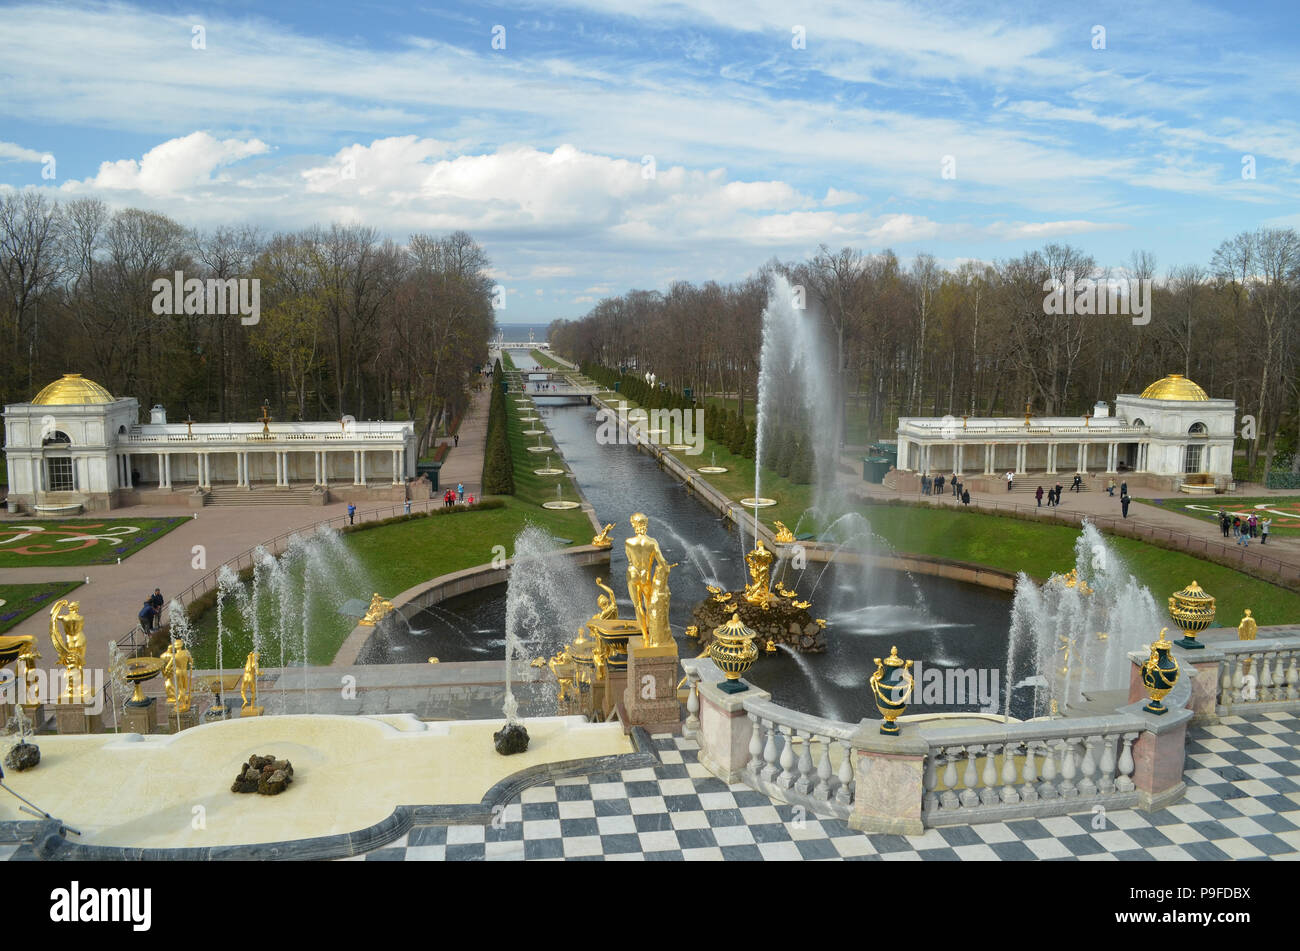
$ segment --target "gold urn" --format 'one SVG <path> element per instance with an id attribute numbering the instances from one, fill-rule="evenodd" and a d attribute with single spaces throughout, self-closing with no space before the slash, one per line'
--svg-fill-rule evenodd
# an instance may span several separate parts
<path id="1" fill-rule="evenodd" d="M 727 679 L 718 685 L 723 692 L 738 693 L 749 688 L 740 679 L 756 660 L 759 652 L 754 642 L 755 632 L 742 623 L 738 613 L 733 613 L 732 619 L 714 630 L 713 639 L 709 646 L 709 655 Z"/>
<path id="2" fill-rule="evenodd" d="M 162 670 L 164 662 L 160 657 L 139 657 L 125 661 L 122 670 L 124 678 L 135 687 L 132 696 L 127 702 L 127 706 L 147 706 L 153 702 L 151 698 L 146 698 L 142 689 L 143 683 L 157 676 Z"/>
<path id="3" fill-rule="evenodd" d="M 904 713 L 913 691 L 914 682 L 910 669 L 914 661 L 900 658 L 895 645 L 887 659 L 874 658 L 877 667 L 869 682 L 877 707 L 883 718 L 880 733 L 886 735 L 896 735 L 901 731 L 895 721 Z"/>
<path id="4" fill-rule="evenodd" d="M 1216 611 L 1216 599 L 1205 592 L 1194 580 L 1188 587 L 1172 595 L 1168 601 L 1169 616 L 1183 632 L 1184 637 L 1174 643 L 1183 648 L 1192 650 L 1204 648 L 1204 644 L 1196 641 L 1196 635 L 1209 627 L 1214 622 Z"/>
<path id="5" fill-rule="evenodd" d="M 1179 679 L 1180 671 L 1177 660 L 1172 654 L 1172 643 L 1165 638 L 1166 629 L 1162 628 L 1159 639 L 1151 644 L 1151 655 L 1141 668 L 1142 680 L 1149 697 L 1149 703 L 1143 707 L 1144 711 L 1157 715 L 1164 715 L 1169 709 L 1161 702 L 1174 687 Z"/>

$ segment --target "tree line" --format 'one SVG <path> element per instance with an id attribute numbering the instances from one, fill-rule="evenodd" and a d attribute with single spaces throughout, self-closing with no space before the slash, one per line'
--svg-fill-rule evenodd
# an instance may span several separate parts
<path id="1" fill-rule="evenodd" d="M 1213 398 L 1233 399 L 1238 405 L 1243 467 L 1255 475 L 1278 467 L 1300 468 L 1300 380 L 1296 377 L 1300 354 L 1300 239 L 1295 230 L 1262 228 L 1222 241 L 1207 262 L 1177 266 L 1158 276 L 1154 254 L 1136 251 L 1123 270 L 1100 268 L 1092 257 L 1069 245 L 1052 243 L 1008 260 L 943 267 L 928 253 L 905 263 L 893 253 L 822 247 L 806 261 L 768 261 L 755 274 L 732 284 L 677 282 L 663 292 L 639 290 L 601 300 L 581 319 L 552 323 L 550 346 L 574 361 L 653 372 L 668 386 L 731 396 L 743 412 L 756 393 L 763 315 L 771 275 L 781 275 L 802 292 L 825 337 L 829 372 L 842 380 L 842 402 L 821 425 L 835 425 L 850 445 L 893 436 L 899 416 L 1020 416 L 1028 405 L 1035 415 L 1084 415 L 1097 401 L 1140 390 L 1168 372 L 1182 373 L 1200 384 Z M 1150 312 L 1143 317 L 1048 312 L 1048 289 L 1085 279 L 1150 281 Z"/>
<path id="2" fill-rule="evenodd" d="M 172 420 L 192 416 L 196 422 L 253 419 L 265 400 L 278 419 L 415 419 L 423 456 L 439 425 L 465 409 L 471 375 L 484 362 L 494 325 L 488 257 L 468 233 L 411 236 L 405 245 L 382 239 L 375 228 L 348 223 L 266 235 L 254 227 L 188 228 L 163 214 L 132 208 L 114 211 L 94 197 L 59 203 L 34 190 L 0 193 L 0 385 L 3 402 L 27 401 L 46 383 L 65 372 L 82 372 L 117 395 L 138 397 L 143 407 L 165 404 Z M 155 314 L 155 280 L 172 280 L 178 271 L 188 280 L 260 280 L 260 320 L 246 327 L 237 314 Z"/>

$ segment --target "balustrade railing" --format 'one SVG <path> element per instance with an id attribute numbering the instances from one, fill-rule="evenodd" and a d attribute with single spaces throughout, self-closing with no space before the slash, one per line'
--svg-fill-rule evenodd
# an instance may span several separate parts
<path id="1" fill-rule="evenodd" d="M 1265 707 L 1294 706 L 1300 699 L 1300 641 L 1293 638 L 1275 638 L 1266 640 L 1227 642 L 1213 646 L 1226 655 L 1219 663 L 1217 707 L 1220 713 L 1244 712 Z"/>
<path id="2" fill-rule="evenodd" d="M 930 745 L 925 764 L 922 821 L 927 826 L 964 824 L 1086 811 L 1091 804 L 1109 808 L 1128 808 L 1138 803 L 1134 777 L 1133 745 L 1144 730 L 1142 721 L 1134 717 L 1114 716 L 1004 724 L 992 730 L 959 728 L 917 734 Z"/>

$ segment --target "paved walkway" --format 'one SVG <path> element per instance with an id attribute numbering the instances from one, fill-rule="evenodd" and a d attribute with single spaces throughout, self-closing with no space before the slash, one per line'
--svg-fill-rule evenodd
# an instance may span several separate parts
<path id="1" fill-rule="evenodd" d="M 440 490 L 444 491 L 462 482 L 465 486 L 467 495 L 472 493 L 477 497 L 482 495 L 482 471 L 492 385 L 484 385 L 481 389 L 472 393 L 470 406 L 462 420 L 458 433 L 458 442 L 448 453 L 439 474 Z"/>
<path id="2" fill-rule="evenodd" d="M 417 826 L 396 842 L 357 858 L 368 860 L 487 860 L 556 859 L 617 860 L 778 860 L 821 859 L 943 861 L 960 860 L 1153 860 L 1300 859 L 1300 716 L 1277 712 L 1225 717 L 1219 724 L 1189 729 L 1185 772 L 1186 794 L 1179 802 L 1151 814 L 1133 809 L 1106 811 L 1101 829 L 1091 808 L 1076 815 L 931 829 L 919 836 L 865 834 L 852 830 L 842 820 L 806 814 L 739 783 L 727 785 L 697 762 L 698 745 L 692 740 L 664 735 L 653 737 L 661 766 L 561 780 L 527 789 L 506 808 L 498 825 Z"/>

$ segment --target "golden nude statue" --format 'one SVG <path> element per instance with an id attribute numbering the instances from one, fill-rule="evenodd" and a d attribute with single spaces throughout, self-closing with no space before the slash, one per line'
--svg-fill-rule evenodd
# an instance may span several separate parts
<path id="1" fill-rule="evenodd" d="M 635 534 L 625 541 L 625 551 L 628 563 L 627 581 L 637 623 L 648 646 L 659 646 L 653 641 L 649 626 L 649 608 L 659 572 L 663 571 L 662 589 L 660 595 L 664 628 L 666 623 L 669 595 L 667 580 L 666 560 L 656 540 L 648 535 L 648 517 L 639 512 L 632 515 L 630 521 Z"/>
<path id="2" fill-rule="evenodd" d="M 37 650 L 35 636 L 29 636 L 17 658 L 18 663 L 23 664 L 25 689 L 23 703 L 29 706 L 34 706 L 40 702 L 40 676 L 35 663 L 41 656 Z"/>
<path id="3" fill-rule="evenodd" d="M 593 537 L 590 544 L 596 547 L 603 548 L 608 548 L 612 547 L 612 539 L 608 536 L 615 523 L 607 523 L 599 533 Z"/>
<path id="4" fill-rule="evenodd" d="M 242 709 L 257 708 L 257 676 L 261 672 L 258 666 L 259 653 L 255 651 L 248 653 L 240 684 L 241 704 Z"/>
<path id="5" fill-rule="evenodd" d="M 359 623 L 359 626 L 373 626 L 394 610 L 392 602 L 382 598 L 379 593 L 375 592 L 364 616 Z"/>
<path id="6" fill-rule="evenodd" d="M 192 700 L 192 680 L 193 658 L 180 638 L 175 638 L 161 655 L 164 665 L 162 669 L 167 703 L 174 704 L 177 712 L 184 713 L 190 711 Z"/>
<path id="7" fill-rule="evenodd" d="M 1253 618 L 1251 609 L 1247 608 L 1244 611 L 1244 616 L 1237 628 L 1238 632 L 1239 640 L 1255 640 L 1257 633 L 1257 621 Z"/>
<path id="8" fill-rule="evenodd" d="M 794 534 L 780 520 L 774 522 L 776 530 L 774 537 L 775 542 L 783 544 L 791 543 L 796 540 Z"/>
<path id="9" fill-rule="evenodd" d="M 85 620 L 79 612 L 79 602 L 70 602 L 66 599 L 59 599 L 50 607 L 50 623 L 49 632 L 59 660 L 65 670 L 65 683 L 58 698 L 60 702 L 78 703 L 87 700 L 84 679 L 84 668 L 86 653 L 86 642 L 83 630 Z M 65 605 L 68 609 L 66 613 L 59 614 Z"/>
<path id="10" fill-rule="evenodd" d="M 772 597 L 770 589 L 770 578 L 771 566 L 774 559 L 773 553 L 765 547 L 762 538 L 757 538 L 756 547 L 744 557 L 752 579 L 743 592 L 746 600 L 753 604 L 766 605 Z"/>
<path id="11" fill-rule="evenodd" d="M 573 682 L 571 676 L 567 677 L 563 675 L 560 669 L 567 666 L 572 670 L 569 650 L 565 646 L 545 663 L 547 667 L 555 678 L 559 686 L 557 701 L 563 701 L 569 698 Z"/>
<path id="12" fill-rule="evenodd" d="M 675 564 L 661 563 L 655 574 L 650 597 L 647 608 L 645 632 L 644 638 L 646 646 L 651 647 L 667 646 L 673 643 L 669 619 L 670 598 L 669 579 L 670 570 Z"/>

